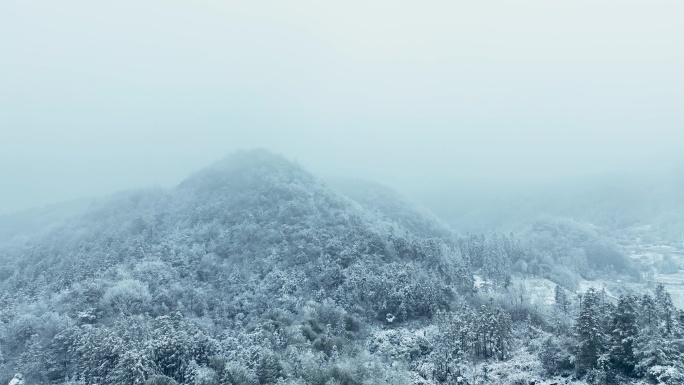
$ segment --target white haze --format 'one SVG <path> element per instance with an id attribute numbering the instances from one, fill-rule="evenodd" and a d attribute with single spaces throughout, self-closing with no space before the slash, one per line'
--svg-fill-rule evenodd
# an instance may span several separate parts
<path id="1" fill-rule="evenodd" d="M 0 5 L 0 213 L 136 187 L 174 185 L 190 173 L 237 149 L 264 147 L 296 159 L 314 173 L 353 175 L 376 179 L 405 191 L 435 189 L 468 181 L 535 181 L 598 174 L 645 163 L 660 167 L 679 163 L 684 147 L 684 4 L 680 1 L 410 1 L 165 1 L 5 0 Z"/>

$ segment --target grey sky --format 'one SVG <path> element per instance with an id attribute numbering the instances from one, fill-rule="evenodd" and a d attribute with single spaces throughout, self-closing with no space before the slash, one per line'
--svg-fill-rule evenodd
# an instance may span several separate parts
<path id="1" fill-rule="evenodd" d="M 0 213 L 83 196 L 107 194 L 125 188 L 175 184 L 191 172 L 238 148 L 265 147 L 295 159 L 318 174 L 361 175 L 402 187 L 461 179 L 531 178 L 596 173 L 654 158 L 671 162 L 684 151 L 684 3 L 680 1 L 579 0 L 556 2 L 543 0 L 511 1 L 223 1 L 122 0 L 116 1 L 64 0 L 4 0 L 0 6 Z"/>

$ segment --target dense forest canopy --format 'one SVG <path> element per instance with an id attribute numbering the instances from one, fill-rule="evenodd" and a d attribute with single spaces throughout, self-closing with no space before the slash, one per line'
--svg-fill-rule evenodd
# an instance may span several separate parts
<path id="1" fill-rule="evenodd" d="M 5 233 L 0 254 L 0 382 L 8 382 L 19 372 L 26 384 L 321 384 L 525 384 L 543 381 L 582 383 L 654 383 L 681 384 L 684 379 L 684 313 L 676 307 L 666 287 L 654 281 L 651 267 L 629 256 L 612 229 L 583 217 L 550 216 L 533 219 L 529 230 L 520 234 L 461 234 L 384 186 L 360 180 L 321 181 L 298 164 L 264 150 L 238 152 L 193 175 L 174 188 L 125 192 L 70 211 L 59 220 L 35 220 L 31 231 Z M 606 286 L 608 280 L 632 285 Z M 675 261 L 669 268 L 679 271 Z M 630 289 L 650 285 L 646 290 Z"/>

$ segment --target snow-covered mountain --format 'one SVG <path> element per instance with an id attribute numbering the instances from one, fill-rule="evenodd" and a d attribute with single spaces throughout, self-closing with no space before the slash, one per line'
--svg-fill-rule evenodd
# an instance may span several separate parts
<path id="1" fill-rule="evenodd" d="M 673 357 L 681 351 L 682 317 L 661 288 L 652 296 L 610 298 L 590 288 L 582 299 L 574 294 L 573 279 L 585 273 L 576 262 L 587 261 L 564 253 L 574 244 L 570 237 L 556 255 L 536 243 L 510 236 L 459 235 L 388 188 L 368 182 L 347 181 L 324 182 L 286 158 L 260 149 L 233 154 L 183 181 L 176 188 L 126 192 L 99 201 L 68 219 L 46 224 L 33 234 L 10 238 L 0 249 L 0 381 L 10 381 L 16 372 L 22 373 L 27 384 L 426 384 L 530 383 L 560 376 L 580 383 L 586 379 L 660 380 L 675 384 L 683 365 Z M 555 285 L 554 301 L 541 300 L 529 294 L 527 281 Z M 643 325 L 643 333 L 630 335 L 629 353 L 613 332 L 616 321 L 626 333 Z M 653 302 L 653 318 L 641 317 Z M 649 344 L 659 340 L 658 350 Z"/>

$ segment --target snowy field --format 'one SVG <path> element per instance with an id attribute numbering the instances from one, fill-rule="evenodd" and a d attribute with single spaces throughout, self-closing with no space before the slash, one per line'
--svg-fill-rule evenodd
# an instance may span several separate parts
<path id="1" fill-rule="evenodd" d="M 626 282 L 622 280 L 583 280 L 579 282 L 577 294 L 586 292 L 589 288 L 593 287 L 599 290 L 605 290 L 607 296 L 615 301 L 622 292 L 651 292 L 657 283 L 662 283 L 671 295 L 674 304 L 679 308 L 684 308 L 684 250 L 665 245 L 635 245 L 629 257 L 652 267 L 653 274 L 640 283 Z M 515 278 L 507 295 L 511 297 L 509 301 L 514 304 L 522 295 L 526 302 L 539 310 L 548 311 L 548 306 L 555 304 L 554 295 L 556 283 L 544 278 L 531 278 Z M 671 256 L 673 261 L 682 268 L 675 272 L 666 273 L 658 271 L 657 266 L 662 262 L 665 255 Z M 486 292 L 489 284 L 479 276 L 475 276 L 476 287 Z"/>
<path id="2" fill-rule="evenodd" d="M 656 282 L 664 284 L 666 288 L 670 293 L 674 304 L 679 308 L 684 308 L 684 272 L 680 270 L 680 272 L 675 274 L 656 274 L 655 279 Z"/>
<path id="3" fill-rule="evenodd" d="M 679 308 L 684 308 L 684 250 L 668 245 L 648 245 L 646 246 L 637 247 L 632 251 L 630 258 L 640 261 L 653 267 L 653 273 L 652 280 L 644 285 L 650 287 L 658 283 L 662 283 L 671 295 L 674 304 Z M 671 256 L 673 263 L 679 266 L 679 271 L 675 272 L 665 272 L 661 271 L 657 268 L 658 264 L 662 263 L 666 256 Z"/>

